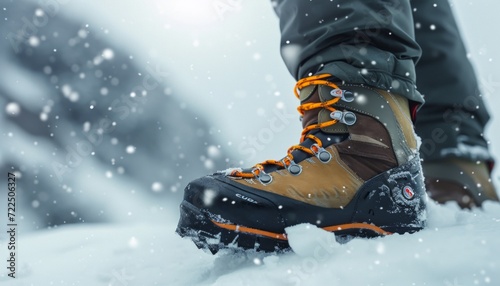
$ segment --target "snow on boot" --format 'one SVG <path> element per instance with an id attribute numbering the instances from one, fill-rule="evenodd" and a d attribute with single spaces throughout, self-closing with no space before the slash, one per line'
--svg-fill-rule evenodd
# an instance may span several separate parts
<path id="1" fill-rule="evenodd" d="M 304 78 L 296 83 L 295 93 L 302 103 L 298 109 L 302 116 L 303 130 L 300 143 L 289 148 L 287 155 L 280 160 L 269 160 L 247 169 L 229 169 L 193 181 L 186 187 L 183 201 L 180 207 L 181 214 L 177 232 L 181 236 L 191 238 L 199 248 L 209 248 L 214 253 L 222 248 L 235 247 L 270 252 L 289 249 L 285 228 L 302 223 L 309 223 L 335 233 L 337 238 L 382 236 L 394 233 L 412 233 L 425 227 L 426 196 L 419 156 L 407 99 L 397 95 L 365 86 L 348 84 L 338 85 L 330 81 L 331 75 L 322 74 Z"/>
<path id="2" fill-rule="evenodd" d="M 480 207 L 484 201 L 489 200 L 499 202 L 499 198 L 496 192 L 490 176 L 490 172 L 485 162 L 475 162 L 463 159 L 455 158 L 447 158 L 437 161 L 429 161 L 422 164 L 425 176 L 425 183 L 429 197 L 439 203 L 455 202 L 462 208 Z"/>

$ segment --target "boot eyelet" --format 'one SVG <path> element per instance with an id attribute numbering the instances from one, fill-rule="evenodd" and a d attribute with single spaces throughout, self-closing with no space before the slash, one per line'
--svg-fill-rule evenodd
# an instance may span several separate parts
<path id="1" fill-rule="evenodd" d="M 257 173 L 256 170 L 257 170 L 255 167 L 252 171 L 252 172 L 257 179 L 264 185 L 270 184 L 271 183 L 273 179 L 272 176 L 266 173 L 262 170 L 259 170 L 261 171 Z"/>
<path id="2" fill-rule="evenodd" d="M 281 162 L 285 168 L 289 171 L 289 173 L 295 176 L 299 175 L 302 171 L 302 166 L 298 165 L 292 158 L 292 160 L 287 156 L 281 160 Z"/>
<path id="3" fill-rule="evenodd" d="M 316 144 L 311 145 L 311 149 L 317 158 L 323 163 L 327 163 L 331 160 L 332 156 L 327 150 L 322 147 L 318 147 L 320 146 Z M 314 150 L 316 149 L 317 151 Z"/>
<path id="4" fill-rule="evenodd" d="M 350 91 L 344 91 L 343 95 L 341 99 L 346 102 L 350 102 L 354 101 L 355 97 L 354 93 Z"/>
<path id="5" fill-rule="evenodd" d="M 335 120 L 342 121 L 343 116 L 343 112 L 339 110 L 336 110 L 330 113 L 330 118 L 334 119 Z"/>
<path id="6" fill-rule="evenodd" d="M 289 172 L 291 174 L 295 176 L 300 175 L 302 171 L 302 167 L 300 165 L 296 164 L 292 161 L 292 164 L 289 165 L 287 169 Z"/>
<path id="7" fill-rule="evenodd" d="M 338 89 L 333 89 L 330 91 L 330 95 L 334 97 L 341 98 L 343 97 L 344 91 L 345 90 L 340 89 L 336 88 Z"/>
<path id="8" fill-rule="evenodd" d="M 318 159 L 323 163 L 328 163 L 331 159 L 332 157 L 330 153 L 324 149 L 319 151 L 317 155 Z"/>
<path id="9" fill-rule="evenodd" d="M 355 113 L 354 113 L 350 111 L 342 111 L 336 110 L 331 113 L 330 114 L 330 118 L 331 118 L 347 125 L 349 126 L 354 125 L 357 119 Z"/>
<path id="10" fill-rule="evenodd" d="M 353 112 L 347 111 L 343 113 L 343 115 L 342 122 L 347 125 L 351 126 L 351 125 L 355 124 L 356 120 L 357 120 L 356 116 Z"/>
<path id="11" fill-rule="evenodd" d="M 262 173 L 258 176 L 258 180 L 264 185 L 270 184 L 271 183 L 273 179 L 272 176 L 266 173 Z"/>
<path id="12" fill-rule="evenodd" d="M 345 101 L 346 102 L 350 102 L 354 101 L 355 97 L 353 93 L 350 91 L 339 89 L 334 89 L 330 91 L 330 95 L 334 97 L 341 98 L 341 100 Z"/>

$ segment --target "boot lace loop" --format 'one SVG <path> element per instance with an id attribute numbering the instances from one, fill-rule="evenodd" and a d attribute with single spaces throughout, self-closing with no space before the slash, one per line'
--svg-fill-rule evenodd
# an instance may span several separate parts
<path id="1" fill-rule="evenodd" d="M 251 178 L 258 177 L 265 173 L 264 168 L 265 165 L 274 165 L 286 169 L 292 165 L 295 165 L 294 158 L 292 154 L 293 150 L 299 150 L 313 156 L 318 156 L 324 150 L 322 141 L 317 137 L 309 133 L 311 130 L 328 127 L 337 123 L 338 119 L 333 119 L 328 121 L 309 125 L 304 128 L 301 133 L 300 143 L 292 146 L 287 150 L 287 155 L 281 160 L 268 160 L 254 165 L 250 172 L 246 172 L 241 170 L 233 170 L 229 176 L 245 178 Z M 329 74 L 320 74 L 322 75 L 317 75 L 306 77 L 298 81 L 295 86 L 294 91 L 295 96 L 300 99 L 299 93 L 301 89 L 313 85 L 325 85 L 335 89 L 340 89 L 337 85 L 325 79 L 333 76 Z M 334 97 L 333 99 L 323 102 L 303 103 L 296 109 L 302 117 L 306 111 L 323 108 L 333 112 L 337 110 L 332 106 L 337 103 L 340 99 L 339 97 Z M 299 144 L 308 138 L 315 142 L 310 149 Z"/>

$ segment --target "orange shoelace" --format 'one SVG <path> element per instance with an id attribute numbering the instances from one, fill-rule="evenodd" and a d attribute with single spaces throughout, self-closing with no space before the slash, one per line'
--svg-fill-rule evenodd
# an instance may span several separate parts
<path id="1" fill-rule="evenodd" d="M 260 173 L 264 171 L 264 165 L 275 165 L 284 168 L 290 167 L 294 159 L 292 152 L 295 150 L 299 150 L 311 155 L 314 156 L 323 148 L 323 143 L 319 138 L 311 134 L 308 134 L 311 130 L 330 126 L 336 124 L 339 120 L 333 119 L 322 123 L 313 124 L 305 127 L 301 133 L 300 143 L 292 146 L 288 149 L 287 154 L 281 161 L 273 160 L 268 160 L 254 165 L 251 172 L 244 172 L 240 170 L 233 170 L 230 174 L 230 176 L 248 178 L 258 177 Z M 294 88 L 294 93 L 297 98 L 300 99 L 299 94 L 300 90 L 308 86 L 315 85 L 325 85 L 335 89 L 340 89 L 337 85 L 325 79 L 331 77 L 330 73 L 306 77 L 297 82 Z M 332 112 L 337 110 L 331 106 L 340 101 L 340 97 L 334 97 L 333 99 L 323 102 L 303 103 L 297 109 L 301 116 L 303 116 L 305 111 L 322 108 L 324 108 Z M 309 148 L 299 145 L 301 143 L 308 138 L 316 142 Z"/>

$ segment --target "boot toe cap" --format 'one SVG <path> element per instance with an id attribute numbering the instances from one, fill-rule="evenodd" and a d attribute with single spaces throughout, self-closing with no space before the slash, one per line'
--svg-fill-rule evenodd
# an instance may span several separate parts
<path id="1" fill-rule="evenodd" d="M 270 231 L 282 232 L 285 227 L 284 221 L 280 212 L 280 207 L 271 201 L 263 197 L 242 188 L 238 188 L 233 184 L 228 183 L 229 179 L 222 175 L 210 175 L 195 180 L 188 184 L 185 189 L 184 200 L 191 204 L 210 217 L 211 221 L 222 223 L 227 223 L 249 227 L 256 227 Z"/>

